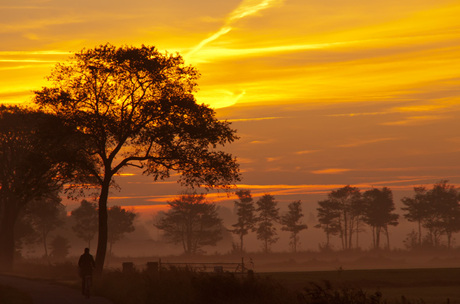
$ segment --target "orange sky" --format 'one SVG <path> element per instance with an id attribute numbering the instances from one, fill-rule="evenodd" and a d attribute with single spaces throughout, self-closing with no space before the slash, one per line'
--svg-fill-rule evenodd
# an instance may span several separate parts
<path id="1" fill-rule="evenodd" d="M 188 63 L 196 65 L 202 74 L 196 99 L 217 109 L 218 117 L 232 121 L 242 139 L 227 149 L 239 158 L 243 174 L 242 187 L 252 189 L 256 194 L 271 193 L 284 203 L 298 198 L 311 206 L 328 191 L 346 184 L 358 185 L 363 188 L 388 186 L 403 196 L 414 185 L 431 184 L 443 178 L 460 185 L 460 1 L 441 0 L 230 0 L 222 1 L 200 0 L 65 1 L 59 0 L 3 0 L 0 5 L 0 103 L 25 103 L 31 100 L 31 91 L 44 85 L 53 66 L 75 52 L 109 42 L 113 44 L 154 45 L 163 50 L 182 53 Z M 111 195 L 113 204 L 130 205 L 162 204 L 182 190 L 173 182 L 155 184 L 135 173 L 117 178 L 122 190 Z M 228 200 L 224 194 L 215 199 Z"/>

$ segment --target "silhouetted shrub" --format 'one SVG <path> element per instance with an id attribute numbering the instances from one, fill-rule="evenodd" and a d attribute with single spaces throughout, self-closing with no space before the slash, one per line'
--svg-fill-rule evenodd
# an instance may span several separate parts
<path id="1" fill-rule="evenodd" d="M 350 288 L 346 287 L 342 288 L 334 288 L 329 281 L 324 281 L 323 284 L 314 283 L 310 283 L 310 287 L 305 288 L 304 292 L 299 297 L 303 303 L 314 304 L 370 304 L 387 303 L 382 301 L 382 294 L 379 292 L 375 292 L 374 294 L 368 295 L 361 288 Z"/>

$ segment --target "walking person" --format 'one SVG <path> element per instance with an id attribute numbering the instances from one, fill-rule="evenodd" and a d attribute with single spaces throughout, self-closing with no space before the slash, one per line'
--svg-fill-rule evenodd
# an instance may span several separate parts
<path id="1" fill-rule="evenodd" d="M 89 248 L 85 248 L 84 250 L 84 254 L 81 255 L 78 262 L 79 274 L 82 279 L 82 294 L 87 296 L 88 298 L 89 296 L 89 290 L 85 290 L 87 286 L 89 288 L 90 281 L 91 283 L 93 270 L 95 267 L 95 262 L 93 257 L 89 252 Z"/>

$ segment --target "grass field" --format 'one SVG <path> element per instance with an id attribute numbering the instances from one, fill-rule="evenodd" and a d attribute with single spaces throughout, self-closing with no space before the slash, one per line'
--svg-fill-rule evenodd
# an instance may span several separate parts
<path id="1" fill-rule="evenodd" d="M 383 294 L 383 298 L 390 300 L 392 302 L 396 301 L 401 302 L 403 296 L 412 302 L 423 300 L 423 303 L 460 303 L 460 268 L 451 268 L 449 269 L 403 269 L 371 270 L 348 270 L 305 272 L 287 272 L 265 273 L 270 277 L 275 280 L 292 289 L 301 290 L 310 284 L 310 282 L 321 283 L 326 280 L 331 282 L 334 287 L 343 287 L 360 288 L 369 293 L 373 293 L 379 291 Z"/>

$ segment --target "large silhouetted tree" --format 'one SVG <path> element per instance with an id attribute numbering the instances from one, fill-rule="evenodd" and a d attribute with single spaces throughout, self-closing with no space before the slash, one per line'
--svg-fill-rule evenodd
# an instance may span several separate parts
<path id="1" fill-rule="evenodd" d="M 309 227 L 302 223 L 301 220 L 303 216 L 301 204 L 301 201 L 294 201 L 288 205 L 289 211 L 285 214 L 281 216 L 282 230 L 290 232 L 290 244 L 292 247 L 294 253 L 298 252 L 297 251 L 297 247 L 299 242 L 299 238 L 298 234 L 303 230 L 307 229 Z"/>
<path id="2" fill-rule="evenodd" d="M 72 229 L 78 237 L 82 239 L 88 243 L 88 248 L 91 248 L 91 242 L 97 232 L 98 228 L 98 219 L 97 204 L 90 202 L 86 200 L 82 200 L 79 207 L 71 211 L 71 217 L 75 223 L 72 227 Z"/>
<path id="3" fill-rule="evenodd" d="M 398 224 L 399 215 L 392 212 L 395 210 L 392 192 L 389 188 L 383 186 L 382 190 L 375 188 L 368 190 L 363 193 L 363 200 L 365 205 L 364 222 L 372 227 L 373 237 L 373 246 L 376 250 L 380 248 L 381 232 L 385 232 L 387 237 L 387 249 L 389 249 L 389 238 L 388 225 L 395 226 Z"/>
<path id="4" fill-rule="evenodd" d="M 268 194 L 264 194 L 257 202 L 257 206 L 256 211 L 258 212 L 256 230 L 258 239 L 263 241 L 263 251 L 266 253 L 270 252 L 271 244 L 274 244 L 278 239 L 276 230 L 275 223 L 279 222 L 280 218 L 279 213 L 279 208 L 277 208 L 277 203 L 273 195 Z"/>
<path id="5" fill-rule="evenodd" d="M 234 202 L 238 218 L 237 223 L 233 224 L 234 229 L 231 230 L 231 232 L 238 235 L 240 239 L 240 252 L 243 253 L 244 251 L 244 245 L 243 240 L 245 235 L 247 235 L 250 231 L 254 229 L 257 219 L 255 213 L 255 208 L 253 200 L 251 195 L 250 190 L 240 190 L 236 192 L 237 197 L 238 195 L 239 200 Z"/>
<path id="6" fill-rule="evenodd" d="M 96 259 L 96 272 L 102 271 L 107 249 L 107 202 L 114 175 L 127 166 L 136 166 L 144 169 L 144 173 L 152 176 L 155 181 L 170 177 L 171 170 L 179 172 L 180 180 L 184 185 L 215 187 L 226 187 L 239 179 L 238 166 L 235 159 L 230 154 L 222 152 L 217 148 L 238 139 L 234 130 L 230 128 L 230 123 L 216 119 L 214 110 L 207 106 L 198 104 L 193 95 L 196 88 L 196 81 L 199 75 L 196 69 L 185 65 L 181 56 L 161 53 L 155 48 L 146 46 L 138 47 L 125 46 L 120 48 L 107 44 L 91 49 L 85 49 L 78 53 L 67 63 L 57 65 L 50 78 L 52 86 L 44 88 L 36 93 L 35 101 L 39 106 L 64 118 L 68 125 L 75 127 L 92 141 L 93 145 L 87 152 L 97 160 L 99 166 L 92 174 L 97 178 L 100 187 L 99 202 L 99 232 Z"/>
<path id="7" fill-rule="evenodd" d="M 215 245 L 218 241 L 222 239 L 222 229 L 223 231 L 222 221 L 218 216 L 216 205 L 212 203 L 207 202 L 204 195 L 192 194 L 186 194 L 168 203 L 171 208 L 161 216 L 155 226 L 157 228 L 163 231 L 165 238 L 169 241 L 176 244 L 181 244 L 185 254 L 197 254 L 204 245 Z"/>
<path id="8" fill-rule="evenodd" d="M 77 175 L 77 168 L 82 170 L 86 165 L 89 169 L 91 163 L 81 151 L 86 147 L 86 141 L 77 134 L 75 130 L 64 125 L 58 117 L 31 109 L 15 107 L 0 106 L 0 269 L 8 269 L 12 267 L 14 251 L 14 227 L 19 215 L 30 202 L 48 197 L 52 193 L 60 191 L 65 183 L 74 180 L 75 184 L 88 181 L 76 180 L 89 176 L 81 173 Z"/>

